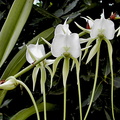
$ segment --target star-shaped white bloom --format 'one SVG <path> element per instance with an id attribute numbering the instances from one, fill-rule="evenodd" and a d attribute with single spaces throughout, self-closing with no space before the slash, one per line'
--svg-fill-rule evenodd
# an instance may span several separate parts
<path id="1" fill-rule="evenodd" d="M 107 19 L 105 19 L 104 14 L 104 10 L 102 14 L 101 13 L 101 18 L 99 19 L 97 19 L 93 21 L 93 25 L 90 33 L 90 37 L 93 38 L 100 37 L 104 37 L 110 40 L 114 38 L 115 30 L 114 24 L 111 20 Z"/>
<path id="2" fill-rule="evenodd" d="M 26 59 L 31 65 L 33 63 L 42 57 L 45 56 L 45 49 L 43 45 L 42 44 L 40 45 L 39 46 L 38 42 L 35 44 L 29 44 L 27 47 L 26 55 Z M 48 59 L 46 60 L 45 58 L 44 63 L 47 65 L 49 65 L 53 63 L 54 61 L 55 60 Z"/>
<path id="3" fill-rule="evenodd" d="M 49 71 L 51 75 L 52 72 L 49 66 L 47 66 L 53 64 L 54 60 L 48 59 L 47 60 L 45 59 L 38 64 L 36 66 L 33 70 L 32 76 L 33 84 L 33 90 L 34 92 L 37 76 L 40 69 L 42 74 L 41 75 L 41 93 L 43 93 L 43 89 L 46 79 L 46 72 L 45 68 L 49 70 L 47 71 Z M 29 44 L 27 47 L 26 56 L 26 60 L 31 64 L 38 60 L 44 56 L 45 56 L 45 49 L 43 45 L 41 44 L 42 45 L 38 45 L 38 41 L 36 44 Z M 44 74 L 43 72 L 44 70 Z"/>
<path id="4" fill-rule="evenodd" d="M 78 58 L 79 57 L 81 53 L 81 49 L 80 44 L 79 35 L 76 33 L 71 33 L 70 29 L 69 31 L 69 26 L 66 22 L 66 20 L 64 24 L 60 24 L 56 27 L 55 32 L 55 33 L 51 46 L 51 51 L 53 56 L 58 57 L 62 55 L 66 55 L 69 54 L 76 58 Z"/>

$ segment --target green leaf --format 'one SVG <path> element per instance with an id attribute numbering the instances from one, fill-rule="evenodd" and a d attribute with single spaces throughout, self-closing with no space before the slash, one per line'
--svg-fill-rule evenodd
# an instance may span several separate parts
<path id="1" fill-rule="evenodd" d="M 32 107 L 26 108 L 24 109 L 15 114 L 14 116 L 9 119 L 11 120 L 25 120 L 32 115 L 35 114 L 36 111 L 35 110 L 34 106 L 30 106 Z M 47 103 L 46 104 L 46 109 L 47 111 L 51 111 L 56 109 L 56 105 L 55 104 Z M 37 105 L 39 112 L 43 112 L 44 110 L 44 108 L 43 103 L 41 103 Z"/>
<path id="2" fill-rule="evenodd" d="M 104 110 L 106 117 L 107 120 L 112 120 L 110 116 L 106 110 Z"/>
<path id="3" fill-rule="evenodd" d="M 90 6 L 92 2 L 91 0 L 84 0 L 84 2 L 85 4 Z"/>
<path id="4" fill-rule="evenodd" d="M 1 108 L 9 106 L 8 105 L 12 100 L 13 99 L 8 99 L 6 100 L 5 100 L 1 106 L 0 107 Z M 1 120 L 1 119 L 0 118 L 0 120 Z"/>
<path id="5" fill-rule="evenodd" d="M 1 78 L 2 79 L 6 79 L 7 77 L 15 75 L 22 67 L 26 61 L 25 55 L 26 49 L 26 47 L 25 47 L 21 49 L 11 61 L 5 70 Z M 44 31 L 38 35 L 29 42 L 28 43 L 28 44 L 35 43 L 37 42 L 38 38 L 41 38 L 42 37 L 48 40 L 52 40 L 50 39 L 53 38 L 54 28 L 52 27 Z M 0 105 L 1 105 L 4 98 L 7 92 L 6 90 L 1 90 L 0 93 Z M 38 41 L 41 43 L 43 43 L 43 40 L 41 39 Z"/>
<path id="6" fill-rule="evenodd" d="M 3 120 L 3 115 L 4 117 L 3 113 L 0 113 L 0 120 Z"/>
<path id="7" fill-rule="evenodd" d="M 72 10 L 77 4 L 79 0 L 74 0 L 72 3 L 68 4 L 64 11 L 64 15 L 65 14 Z"/>
<path id="8" fill-rule="evenodd" d="M 101 94 L 103 89 L 103 85 L 101 84 L 99 84 L 96 89 L 94 97 L 93 102 L 97 100 Z"/>
<path id="9" fill-rule="evenodd" d="M 0 20 L 4 17 L 5 11 L 1 12 L 0 10 Z"/>
<path id="10" fill-rule="evenodd" d="M 110 65 L 108 59 L 107 62 L 105 66 L 102 70 L 103 72 L 104 78 L 106 78 L 110 72 Z"/>
<path id="11" fill-rule="evenodd" d="M 1 67 L 6 59 L 13 48 L 19 36 L 26 21 L 28 17 L 32 7 L 33 1 L 34 0 L 15 0 L 11 8 L 7 18 L 4 24 L 0 33 L 0 67 Z"/>
<path id="12" fill-rule="evenodd" d="M 96 89 L 94 96 L 93 102 L 94 102 L 98 99 L 101 94 L 103 89 L 103 85 L 101 84 L 99 84 Z M 90 92 L 90 94 L 86 100 L 85 101 L 84 100 L 82 104 L 83 106 L 83 107 L 89 104 L 91 97 L 92 92 L 91 94 Z"/>
<path id="13" fill-rule="evenodd" d="M 5 79 L 9 76 L 15 75 L 22 67 L 26 61 L 25 53 L 26 51 L 26 46 L 24 46 L 15 56 L 10 62 L 6 69 L 5 70 L 1 78 L 1 79 Z M 27 46 L 29 44 L 33 44 L 37 42 L 38 39 L 40 39 L 39 42 L 40 44 L 44 42 L 43 41 L 41 38 L 42 37 L 49 41 L 49 39 L 50 41 L 52 37 L 53 39 L 54 28 L 52 27 L 42 32 L 35 37 L 29 42 L 28 42 Z"/>
<path id="14" fill-rule="evenodd" d="M 116 88 L 120 88 L 120 77 L 115 77 L 114 80 L 114 85 Z"/>
<path id="15" fill-rule="evenodd" d="M 33 6 L 34 9 L 38 12 L 44 16 L 48 18 L 53 18 L 60 19 L 58 18 L 54 15 L 48 12 L 48 11 L 43 8 L 37 6 Z"/>

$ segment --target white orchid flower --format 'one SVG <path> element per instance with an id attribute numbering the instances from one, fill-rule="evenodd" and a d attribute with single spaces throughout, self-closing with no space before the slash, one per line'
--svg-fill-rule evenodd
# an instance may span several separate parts
<path id="1" fill-rule="evenodd" d="M 104 37 L 110 40 L 114 38 L 115 30 L 114 24 L 111 20 L 107 19 L 105 19 L 104 14 L 104 10 L 102 14 L 101 13 L 101 18 L 99 19 L 94 20 L 92 28 L 90 33 L 90 37 L 93 38 L 100 37 Z"/>
<path id="2" fill-rule="evenodd" d="M 88 56 L 86 64 L 87 63 L 95 56 L 96 53 L 97 55 L 96 62 L 96 66 L 94 82 L 93 89 L 91 96 L 91 97 L 88 108 L 85 115 L 84 120 L 86 120 L 92 104 L 94 97 L 96 86 L 98 75 L 99 62 L 100 50 L 102 41 L 105 41 L 107 45 L 109 60 L 110 64 L 111 76 L 111 100 L 112 112 L 112 116 L 114 120 L 114 115 L 113 98 L 113 82 L 114 84 L 113 75 L 113 67 L 112 54 L 113 50 L 110 40 L 114 38 L 115 33 L 115 29 L 114 24 L 111 20 L 107 19 L 105 19 L 104 14 L 104 10 L 102 14 L 101 13 L 101 18 L 99 19 L 95 19 L 93 22 L 93 24 L 90 30 L 89 35 L 90 33 L 90 38 L 86 45 L 86 47 L 90 46 L 93 42 L 93 41 L 97 41 L 96 42 L 91 49 Z M 84 31 L 86 32 L 88 32 L 84 30 L 87 30 L 83 28 L 77 24 L 78 27 Z M 84 54 L 83 57 L 83 59 L 86 55 L 88 51 L 88 49 L 86 49 Z"/>
<path id="3" fill-rule="evenodd" d="M 48 60 L 45 59 L 38 64 L 36 66 L 33 70 L 32 76 L 33 84 L 33 91 L 34 91 L 36 83 L 37 76 L 40 69 L 41 75 L 40 81 L 41 85 L 40 83 L 41 87 L 41 93 L 43 94 L 44 108 L 44 119 L 46 120 L 46 97 L 45 93 L 46 95 L 45 89 L 46 75 L 47 75 L 46 73 L 46 69 L 48 70 L 51 76 L 52 76 L 52 71 L 50 67 L 47 65 L 51 65 L 54 61 L 55 60 L 47 59 Z M 43 45 L 39 45 L 38 42 L 35 44 L 31 44 L 27 46 L 26 56 L 26 60 L 31 64 L 38 60 L 42 57 L 45 56 L 45 49 Z"/>
<path id="4" fill-rule="evenodd" d="M 33 63 L 42 57 L 45 56 L 45 49 L 43 45 L 42 44 L 40 45 L 39 46 L 38 42 L 35 44 L 29 44 L 27 47 L 26 55 L 26 59 L 31 65 Z M 47 65 L 49 65 L 53 63 L 54 61 L 55 60 L 48 59 L 46 60 L 45 58 L 44 63 Z"/>
<path id="5" fill-rule="evenodd" d="M 70 25 L 66 24 L 66 20 L 65 23 L 63 25 L 61 24 L 58 25 L 55 30 L 55 35 L 53 41 L 51 45 L 51 50 L 52 54 L 54 57 L 58 57 L 65 54 L 69 54 L 73 56 L 74 58 L 78 58 L 81 54 L 81 49 L 80 45 L 79 36 L 77 33 L 71 33 L 70 29 L 69 31 L 69 26 Z"/>
<path id="6" fill-rule="evenodd" d="M 45 49 L 43 45 L 42 44 L 40 45 L 39 46 L 38 42 L 35 44 L 29 44 L 27 47 L 26 56 L 26 60 L 31 64 L 38 60 L 42 57 L 45 56 Z M 32 77 L 33 79 L 33 91 L 35 88 L 36 80 L 39 69 L 43 68 L 41 67 L 46 67 L 49 71 L 50 73 L 51 71 L 48 65 L 49 65 L 53 64 L 54 60 L 48 59 L 47 60 L 45 59 L 37 65 L 36 66 L 33 71 Z M 41 93 L 43 93 L 43 90 L 41 89 Z M 40 87 L 42 88 L 44 87 Z"/>
<path id="7" fill-rule="evenodd" d="M 55 33 L 51 46 L 51 52 L 54 57 L 57 57 L 54 63 L 53 64 L 53 71 L 52 78 L 53 78 L 54 75 L 56 71 L 58 64 L 62 58 L 63 60 L 64 58 L 63 67 L 62 74 L 63 78 L 64 94 L 64 112 L 63 119 L 65 120 L 66 118 L 66 90 L 67 78 L 69 73 L 70 67 L 70 59 L 72 59 L 74 64 L 76 65 L 76 73 L 78 86 L 79 96 L 80 110 L 81 112 L 81 100 L 80 91 L 79 87 L 80 89 L 79 76 L 80 68 L 80 64 L 77 59 L 79 56 L 81 59 L 81 50 L 79 36 L 77 33 L 71 33 L 71 31 L 69 29 L 69 25 L 67 23 L 67 18 L 65 22 L 63 23 L 65 24 L 60 24 L 56 27 L 55 32 Z M 51 87 L 52 85 L 52 79 L 51 80 Z M 81 117 L 81 114 L 80 115 Z"/>

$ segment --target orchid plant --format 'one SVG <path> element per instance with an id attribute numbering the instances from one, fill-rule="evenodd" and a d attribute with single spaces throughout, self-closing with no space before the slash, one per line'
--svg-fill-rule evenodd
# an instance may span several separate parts
<path id="1" fill-rule="evenodd" d="M 113 77 L 113 66 L 112 55 L 113 49 L 111 44 L 109 40 L 112 40 L 114 38 L 115 32 L 115 28 L 114 24 L 111 20 L 107 19 L 105 19 L 104 13 L 104 9 L 102 15 L 101 13 L 101 18 L 99 19 L 95 19 L 95 20 L 84 18 L 87 20 L 90 27 L 90 29 L 87 29 L 89 30 L 83 28 L 76 23 L 77 26 L 81 29 L 85 31 L 90 34 L 90 37 L 88 43 L 86 44 L 86 48 L 87 47 L 92 44 L 93 41 L 96 41 L 95 45 L 92 47 L 88 56 L 86 63 L 87 63 L 93 58 L 95 54 L 97 54 L 96 63 L 96 68 L 94 82 L 93 89 L 90 102 L 88 109 L 85 115 L 84 120 L 86 120 L 87 117 L 93 100 L 94 99 L 94 95 L 96 88 L 97 79 L 98 75 L 99 61 L 100 51 L 101 43 L 103 40 L 107 43 L 109 58 L 111 73 L 111 97 L 112 113 L 113 119 L 115 119 L 114 114 L 113 97 L 113 86 L 114 82 Z M 88 51 L 88 49 L 86 49 L 84 54 L 83 57 L 83 59 L 86 55 Z"/>
<path id="2" fill-rule="evenodd" d="M 36 67 L 34 67 L 32 75 L 33 85 L 33 90 L 34 92 L 37 76 L 37 75 L 40 68 L 41 74 L 40 82 L 41 84 L 40 83 L 41 89 L 41 93 L 43 94 L 44 108 L 44 119 L 47 120 L 46 111 L 46 95 L 45 90 L 46 74 L 46 68 L 50 73 L 50 75 L 52 75 L 52 71 L 50 67 L 48 65 L 52 64 L 54 61 L 55 60 L 48 60 L 50 59 L 46 60 L 46 59 L 44 60 L 38 64 L 37 63 Z M 38 40 L 36 44 L 37 45 L 31 44 L 30 43 L 27 47 L 26 56 L 27 61 L 31 64 L 35 64 L 33 63 L 42 57 L 45 56 L 45 49 L 43 45 L 38 45 Z"/>
<path id="3" fill-rule="evenodd" d="M 56 57 L 57 57 L 54 63 L 53 64 L 53 72 L 52 79 L 54 75 L 56 71 L 56 69 L 58 65 L 58 64 L 63 57 L 64 59 L 62 74 L 63 78 L 64 94 L 64 115 L 63 120 L 66 120 L 66 90 L 67 78 L 69 73 L 70 65 L 70 60 L 71 58 L 76 65 L 76 68 L 78 88 L 79 97 L 80 113 L 80 119 L 82 119 L 81 101 L 80 84 L 79 76 L 80 68 L 80 64 L 77 59 L 79 56 L 81 59 L 81 50 L 79 36 L 77 33 L 71 33 L 71 31 L 69 29 L 69 25 L 67 23 L 67 18 L 64 23 L 65 24 L 60 24 L 56 27 L 54 36 L 51 46 L 51 51 L 53 56 Z M 51 81 L 51 86 L 52 84 L 52 80 Z"/>
<path id="4" fill-rule="evenodd" d="M 118 15 L 112 13 L 110 17 L 106 20 L 104 10 L 100 18 L 94 20 L 89 17 L 80 17 L 86 20 L 87 24 L 86 28 L 82 27 L 76 21 L 75 24 L 83 31 L 79 33 L 72 33 L 69 27 L 69 22 L 74 20 L 72 19 L 69 20 L 70 17 L 64 17 L 66 18 L 63 24 L 57 24 L 55 28 L 50 28 L 44 31 L 38 35 L 26 44 L 26 46 L 22 46 L 21 49 L 12 61 L 8 66 L 1 77 L 0 86 L 0 104 L 2 104 L 4 98 L 8 90 L 13 90 L 19 85 L 24 87 L 28 93 L 34 105 L 34 109 L 31 107 L 25 110 L 28 115 L 24 114 L 22 120 L 26 119 L 34 113 L 35 110 L 37 116 L 37 120 L 40 120 L 40 116 L 39 112 L 44 111 L 44 120 L 47 120 L 47 109 L 49 110 L 50 108 L 47 108 L 46 95 L 46 90 L 47 70 L 50 76 L 49 86 L 51 91 L 53 86 L 54 78 L 59 64 L 63 59 L 62 73 L 63 93 L 64 91 L 63 101 L 64 105 L 63 114 L 63 120 L 67 119 L 66 113 L 67 111 L 66 105 L 67 95 L 67 81 L 69 75 L 75 67 L 76 69 L 76 74 L 79 103 L 79 110 L 80 120 L 86 120 L 90 111 L 95 95 L 98 76 L 99 63 L 100 55 L 100 50 L 102 41 L 106 41 L 109 59 L 109 61 L 111 76 L 111 100 L 112 116 L 113 120 L 115 120 L 114 110 L 113 93 L 114 82 L 113 73 L 113 61 L 112 57 L 113 49 L 111 42 L 114 38 L 117 31 L 117 38 L 120 34 L 120 26 L 115 31 L 115 23 L 110 19 L 120 19 Z M 42 7 L 43 2 L 37 0 L 15 0 L 4 25 L 0 33 L 0 68 L 1 68 L 8 56 L 10 52 L 13 48 L 29 15 L 33 5 L 39 6 L 40 3 Z M 82 62 L 88 53 L 86 64 L 88 64 L 93 58 L 96 54 L 96 66 L 95 71 L 94 82 L 92 92 L 90 98 L 89 105 L 83 119 L 82 106 L 82 100 L 80 80 L 80 76 L 81 60 Z M 32 77 L 32 83 L 33 91 L 35 91 L 36 82 L 39 77 L 37 76 L 40 70 L 40 91 L 43 95 L 43 111 L 42 108 L 42 104 L 37 104 L 30 90 L 26 84 L 17 77 L 19 77 L 27 72 L 33 68 Z M 21 115 L 24 111 L 24 110 L 17 113 L 9 120 L 16 120 L 21 119 Z M 44 45 L 42 44 L 43 42 L 49 45 L 50 52 L 46 54 Z M 21 70 L 22 67 L 27 60 L 30 65 Z M 53 17 L 59 21 L 60 20 L 53 15 L 48 14 L 45 10 L 44 12 L 48 15 Z M 84 34 L 88 34 L 90 36 L 87 38 L 82 38 Z M 86 43 L 85 47 L 81 48 L 81 43 Z M 65 9 L 65 15 L 67 10 L 69 13 L 69 9 Z M 54 59 L 48 59 L 51 55 Z M 48 42 L 48 40 L 52 40 L 52 43 Z M 11 31 L 8 30 L 11 26 Z M 46 10 L 51 6 L 49 5 Z M 82 51 L 85 53 L 82 55 Z M 51 108 L 54 108 L 53 104 Z M 75 3 L 73 4 L 77 4 L 76 0 Z M 72 60 L 72 65 L 71 63 Z"/>

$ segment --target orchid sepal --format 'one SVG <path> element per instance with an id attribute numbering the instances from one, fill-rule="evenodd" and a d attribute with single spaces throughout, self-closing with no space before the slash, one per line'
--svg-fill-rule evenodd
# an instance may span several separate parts
<path id="1" fill-rule="evenodd" d="M 51 45 L 47 40 L 42 37 L 41 38 L 50 48 L 51 46 Z"/>
<path id="2" fill-rule="evenodd" d="M 98 38 L 91 38 L 87 43 L 85 47 L 85 48 L 89 48 L 89 47 L 94 40 Z M 82 58 L 83 60 L 86 55 L 88 51 L 88 49 L 86 49 L 83 55 L 83 56 Z"/>
<path id="3" fill-rule="evenodd" d="M 116 33 L 118 30 L 117 37 L 120 36 L 120 26 L 116 29 Z"/>
<path id="4" fill-rule="evenodd" d="M 39 63 L 38 65 L 35 66 L 37 67 L 34 67 L 32 74 L 33 87 L 33 92 L 35 89 L 35 88 L 37 77 L 40 67 Z"/>
<path id="5" fill-rule="evenodd" d="M 65 57 L 64 60 L 62 73 L 63 75 L 63 86 L 66 87 L 67 78 L 69 73 L 69 60 L 70 58 L 69 57 Z"/>
<path id="6" fill-rule="evenodd" d="M 113 71 L 113 62 L 112 57 L 113 49 L 111 44 L 109 40 L 107 39 L 105 39 L 105 41 L 107 44 L 109 57 L 110 68 L 111 72 L 111 104 L 112 108 L 111 106 L 112 110 L 112 114 L 113 120 L 115 120 L 114 109 L 113 95 L 114 86 L 114 82 Z"/>
<path id="7" fill-rule="evenodd" d="M 44 89 L 46 80 L 46 71 L 44 66 L 41 66 L 40 70 L 41 72 L 41 76 L 40 80 L 41 86 L 41 93 L 43 94 Z"/>
<path id="8" fill-rule="evenodd" d="M 100 46 L 102 41 L 103 40 L 100 39 L 96 40 L 96 44 L 94 45 L 90 51 L 90 52 L 87 59 L 86 64 L 91 60 L 98 51 L 100 48 Z"/>
<path id="9" fill-rule="evenodd" d="M 57 57 L 54 62 L 53 65 L 53 71 L 51 77 L 51 82 L 50 89 L 52 86 L 53 82 L 53 78 L 55 74 L 58 64 L 63 57 L 64 56 L 59 56 L 61 57 Z"/>
<path id="10" fill-rule="evenodd" d="M 87 33 L 90 33 L 90 30 L 88 29 L 86 29 L 81 26 L 76 22 L 74 22 L 78 28 L 82 30 Z"/>
<path id="11" fill-rule="evenodd" d="M 76 72 L 77 80 L 78 90 L 79 102 L 79 106 L 80 116 L 80 120 L 82 120 L 82 109 L 81 96 L 81 92 L 80 79 L 80 67 L 81 59 L 81 55 L 79 58 L 80 60 L 79 61 L 75 58 L 71 56 L 70 58 L 71 58 L 76 66 Z"/>

